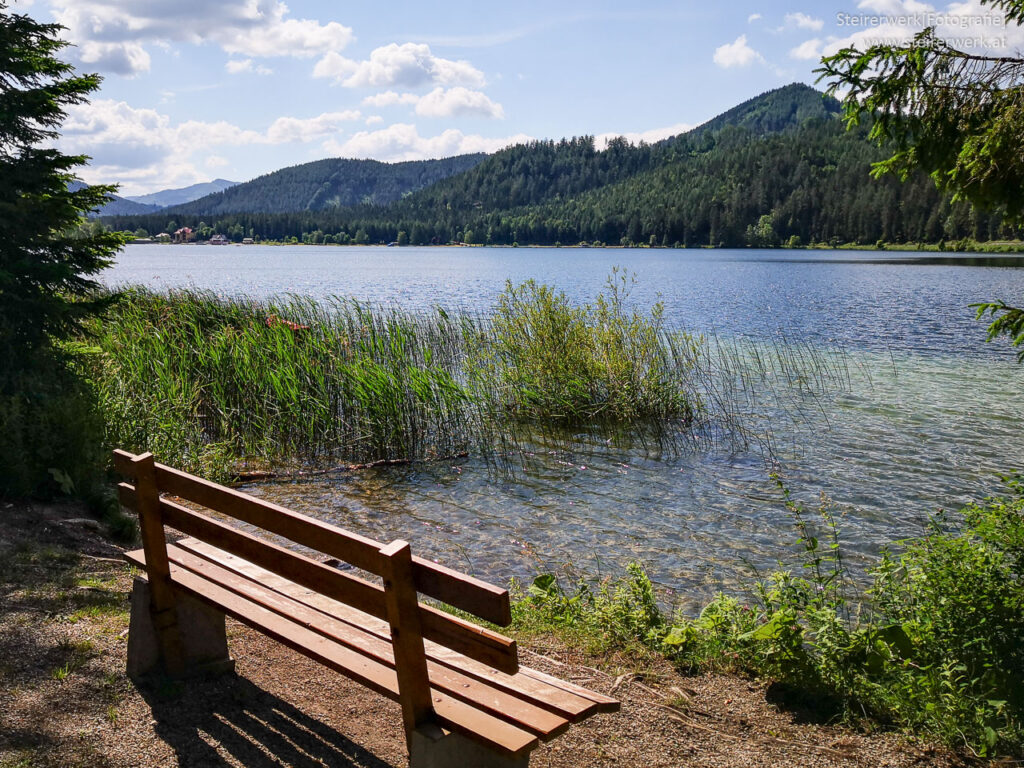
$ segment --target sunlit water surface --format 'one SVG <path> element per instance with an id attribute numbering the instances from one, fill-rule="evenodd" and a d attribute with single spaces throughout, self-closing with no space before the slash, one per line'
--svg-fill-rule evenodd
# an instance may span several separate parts
<path id="1" fill-rule="evenodd" d="M 1024 262 L 1015 258 L 947 258 L 934 254 L 819 251 L 394 248 L 130 246 L 102 277 L 110 285 L 143 284 L 156 288 L 194 287 L 225 295 L 341 295 L 415 311 L 434 307 L 487 313 L 506 282 L 532 278 L 556 285 L 581 302 L 594 298 L 614 265 L 626 266 L 638 278 L 631 297 L 640 307 L 663 301 L 668 325 L 712 334 L 717 343 L 736 350 L 818 350 L 832 362 L 823 381 L 793 382 L 776 370 L 744 399 L 746 440 L 717 441 L 675 451 L 660 451 L 652 445 L 614 445 L 580 434 L 572 451 L 549 451 L 540 444 L 502 470 L 475 457 L 423 465 L 334 473 L 292 482 L 253 485 L 246 490 L 378 539 L 409 538 L 419 553 L 498 581 L 529 577 L 542 570 L 574 570 L 589 578 L 618 574 L 630 560 L 641 560 L 669 598 L 686 606 L 793 551 L 793 524 L 768 473 L 775 468 L 796 497 L 815 508 L 822 493 L 835 503 L 844 542 L 860 566 L 869 563 L 882 545 L 920 533 L 930 514 L 1000 490 L 998 475 L 1024 466 L 1023 371 L 1004 342 L 984 345 L 984 324 L 973 320 L 972 301 L 1024 298 Z"/>

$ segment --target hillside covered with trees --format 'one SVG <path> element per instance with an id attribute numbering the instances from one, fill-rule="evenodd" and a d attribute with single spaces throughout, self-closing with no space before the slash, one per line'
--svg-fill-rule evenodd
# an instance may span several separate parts
<path id="1" fill-rule="evenodd" d="M 435 160 L 415 161 L 389 164 L 374 160 L 327 159 L 285 168 L 190 202 L 168 208 L 165 212 L 178 216 L 201 215 L 205 216 L 242 212 L 270 213 L 296 211 L 313 211 L 364 204 L 384 205 L 448 177 L 471 169 L 487 156 L 479 153 Z"/>
<path id="2" fill-rule="evenodd" d="M 385 204 L 345 199 L 331 192 L 347 163 L 368 171 L 367 161 L 326 160 L 276 172 L 277 186 L 251 187 L 255 182 L 151 216 L 109 218 L 112 227 L 158 231 L 174 224 L 266 239 L 346 243 L 399 242 L 413 244 L 450 243 L 567 245 L 581 243 L 730 247 L 820 243 L 931 242 L 969 238 L 988 240 L 1007 236 L 998 214 L 978 214 L 966 204 L 951 204 L 925 175 L 912 176 L 907 183 L 870 178 L 870 167 L 886 153 L 867 139 L 867 128 L 847 132 L 838 117 L 839 103 L 807 86 L 796 83 L 749 100 L 692 131 L 655 144 L 632 145 L 618 138 L 599 150 L 590 136 L 513 146 L 489 156 L 472 156 L 472 165 Z M 257 194 L 241 197 L 247 188 L 272 196 L 257 204 Z M 451 170 L 460 157 L 438 162 Z M 380 165 L 395 171 L 409 164 Z"/>

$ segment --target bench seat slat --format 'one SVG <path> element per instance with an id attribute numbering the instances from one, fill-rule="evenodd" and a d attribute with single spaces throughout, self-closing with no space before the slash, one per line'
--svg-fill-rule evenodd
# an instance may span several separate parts
<path id="1" fill-rule="evenodd" d="M 435 643 L 426 641 L 427 660 L 455 670 L 460 673 L 531 702 L 573 722 L 579 722 L 598 712 L 613 712 L 619 710 L 619 702 L 615 700 L 521 666 L 517 675 L 506 674 Z M 314 592 L 239 557 L 193 538 L 186 538 L 176 543 L 178 547 L 194 553 L 320 611 L 322 615 L 342 618 L 351 623 L 359 622 L 363 629 L 387 640 L 389 631 L 387 623 L 368 616 L 345 604 Z"/>
<path id="2" fill-rule="evenodd" d="M 361 626 L 362 622 L 355 623 L 324 614 L 301 601 L 278 592 L 265 585 L 226 569 L 212 561 L 170 544 L 167 548 L 170 561 L 296 623 L 338 642 L 389 667 L 394 668 L 394 652 L 391 643 Z M 431 685 L 441 691 L 533 732 L 547 741 L 565 731 L 569 725 L 568 720 L 509 693 L 490 686 L 428 659 L 428 672 Z M 365 614 L 357 614 L 361 617 L 371 618 Z"/>
<path id="3" fill-rule="evenodd" d="M 398 700 L 398 683 L 394 669 L 378 661 L 256 603 L 203 576 L 194 573 L 176 562 L 171 562 L 171 578 L 175 586 L 289 647 L 393 700 Z M 489 745 L 512 757 L 524 754 L 537 746 L 538 740 L 536 735 L 463 702 L 439 690 L 432 690 L 433 707 L 441 725 Z M 125 554 L 130 563 L 145 568 L 144 554 L 140 550 Z"/>

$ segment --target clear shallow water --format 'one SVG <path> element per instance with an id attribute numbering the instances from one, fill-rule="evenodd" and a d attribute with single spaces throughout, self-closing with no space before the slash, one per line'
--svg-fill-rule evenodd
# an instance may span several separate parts
<path id="1" fill-rule="evenodd" d="M 984 345 L 984 326 L 965 305 L 987 299 L 1024 297 L 1024 270 L 1016 259 L 944 260 L 935 255 L 814 251 L 718 251 L 132 246 L 104 277 L 110 284 L 139 283 L 161 288 L 191 285 L 225 294 L 338 294 L 413 310 L 437 305 L 483 312 L 491 308 L 507 277 L 517 282 L 531 277 L 558 285 L 579 301 L 594 297 L 614 264 L 627 266 L 639 278 L 632 299 L 647 306 L 661 296 L 669 324 L 774 346 L 800 342 L 841 352 L 842 378 L 815 395 L 775 377 L 752 395 L 748 425 L 754 436 L 747 447 L 723 445 L 665 455 L 646 449 L 581 444 L 573 453 L 534 451 L 510 477 L 473 458 L 424 466 L 337 473 L 307 480 L 252 487 L 248 490 L 380 539 L 409 537 L 421 553 L 499 581 L 569 566 L 590 577 L 618 573 L 629 560 L 643 560 L 657 583 L 687 604 L 746 574 L 744 561 L 767 568 L 786 553 L 795 534 L 767 471 L 771 459 L 796 496 L 814 505 L 822 492 L 837 502 L 844 540 L 865 565 L 883 544 L 920 533 L 928 514 L 999 490 L 997 473 L 1024 468 L 1024 372 L 1005 343 Z"/>

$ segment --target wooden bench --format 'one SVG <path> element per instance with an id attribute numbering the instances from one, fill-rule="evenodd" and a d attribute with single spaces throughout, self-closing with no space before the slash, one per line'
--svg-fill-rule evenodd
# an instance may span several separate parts
<path id="1" fill-rule="evenodd" d="M 594 713 L 617 711 L 618 701 L 518 664 L 516 641 L 419 601 L 417 592 L 502 627 L 512 621 L 508 591 L 412 555 L 408 543 L 398 540 L 386 545 L 155 462 L 152 455 L 114 451 L 115 469 L 133 481 L 118 485 L 122 505 L 138 511 L 143 549 L 125 554 L 128 561 L 143 570 L 148 578 L 136 578 L 129 637 L 128 672 L 136 677 L 160 666 L 172 676 L 233 667 L 226 648 L 225 614 L 400 703 L 412 768 L 432 766 L 526 766 L 532 749 Z M 244 523 L 238 527 L 160 496 L 171 495 Z M 380 577 L 383 586 L 342 571 L 323 560 L 324 556 Z M 168 544 L 164 526 L 188 537 Z M 267 534 L 306 549 L 306 554 L 268 539 Z"/>

